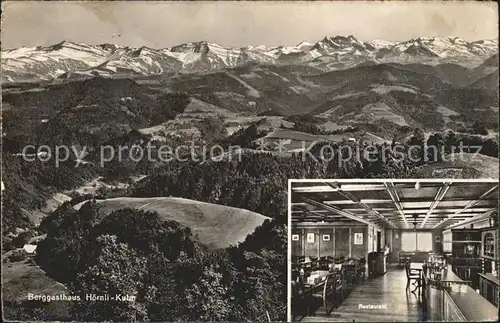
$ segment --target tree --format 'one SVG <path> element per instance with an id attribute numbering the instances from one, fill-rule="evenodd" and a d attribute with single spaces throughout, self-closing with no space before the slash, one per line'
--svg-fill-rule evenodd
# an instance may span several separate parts
<path id="1" fill-rule="evenodd" d="M 89 263 L 95 263 L 78 275 L 77 279 L 72 286 L 73 293 L 81 295 L 81 301 L 77 302 L 72 311 L 73 315 L 79 320 L 100 321 L 147 321 L 147 310 L 144 301 L 144 291 L 143 278 L 147 272 L 147 259 L 131 248 L 126 244 L 118 242 L 117 237 L 110 235 L 103 235 L 96 239 L 98 251 L 94 260 L 89 259 Z M 88 299 L 88 294 L 103 295 L 108 295 L 111 299 L 103 301 Z"/>
<path id="2" fill-rule="evenodd" d="M 186 312 L 185 319 L 189 321 L 228 321 L 229 317 L 232 312 L 232 300 L 229 287 L 223 283 L 223 276 L 218 265 L 211 265 L 204 268 L 203 272 L 198 282 L 185 289 L 186 307 Z"/>
<path id="3" fill-rule="evenodd" d="M 412 159 L 416 162 L 417 166 L 422 164 L 426 161 L 425 140 L 425 134 L 423 130 L 419 128 L 418 128 L 414 130 L 413 136 L 409 138 L 407 144 L 411 150 L 410 154 L 411 154 Z"/>
<path id="4" fill-rule="evenodd" d="M 12 240 L 12 245 L 17 248 L 21 248 L 30 241 L 30 239 L 34 237 L 34 235 L 32 231 L 27 231 L 20 233 L 17 237 Z"/>
<path id="5" fill-rule="evenodd" d="M 445 141 L 439 133 L 435 133 L 435 134 L 430 135 L 427 141 L 427 160 L 428 160 L 432 162 L 439 162 L 443 160 L 444 148 Z"/>
<path id="6" fill-rule="evenodd" d="M 488 131 L 485 124 L 484 123 L 476 122 L 472 125 L 471 130 L 471 132 L 475 134 L 486 135 L 488 134 Z"/>
<path id="7" fill-rule="evenodd" d="M 62 282 L 70 282 L 74 280 L 88 258 L 93 250 L 90 239 L 92 235 L 94 226 L 99 216 L 97 203 L 94 200 L 84 204 L 78 211 L 73 209 L 70 203 L 65 204 L 42 221 L 40 228 L 47 233 L 47 237 L 38 243 L 36 256 L 35 257 L 37 263 L 51 276 Z"/>
<path id="8" fill-rule="evenodd" d="M 212 143 L 215 141 L 221 140 L 227 136 L 227 130 L 224 124 L 223 118 L 219 116 L 217 117 L 209 116 L 199 122 L 198 127 L 202 137 L 207 143 Z"/>

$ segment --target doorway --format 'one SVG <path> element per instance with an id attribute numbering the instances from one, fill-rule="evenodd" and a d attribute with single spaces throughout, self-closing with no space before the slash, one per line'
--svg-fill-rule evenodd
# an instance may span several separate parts
<path id="1" fill-rule="evenodd" d="M 380 251 L 378 252 L 382 251 L 381 240 L 381 231 L 377 231 L 377 251 Z"/>

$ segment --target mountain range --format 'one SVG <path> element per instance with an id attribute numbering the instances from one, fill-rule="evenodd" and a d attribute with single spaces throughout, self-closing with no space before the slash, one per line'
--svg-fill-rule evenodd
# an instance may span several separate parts
<path id="1" fill-rule="evenodd" d="M 105 77 L 118 76 L 128 77 L 133 76 L 168 75 L 218 70 L 249 64 L 289 65 L 294 64 L 306 65 L 323 71 L 340 70 L 364 64 L 397 63 L 406 64 L 417 63 L 431 65 L 450 63 L 460 65 L 468 68 L 477 66 L 498 52 L 498 40 L 481 40 L 470 42 L 458 37 L 421 37 L 401 42 L 377 40 L 369 41 L 361 41 L 352 36 L 328 36 L 315 43 L 302 42 L 294 46 L 249 46 L 238 48 L 225 47 L 209 41 L 191 42 L 163 49 L 155 49 L 143 46 L 139 48 L 126 47 L 114 44 L 91 45 L 69 41 L 65 41 L 51 46 L 25 47 L 2 51 L 2 82 L 16 82 L 89 77 L 100 75 Z"/>

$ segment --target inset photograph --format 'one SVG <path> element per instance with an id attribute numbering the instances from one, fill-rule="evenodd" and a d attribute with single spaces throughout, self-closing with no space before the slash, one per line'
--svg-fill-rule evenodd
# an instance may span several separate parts
<path id="1" fill-rule="evenodd" d="M 376 179 L 372 180 L 289 180 L 289 276 L 289 320 L 305 322 L 414 322 L 418 321 L 449 322 L 467 321 L 471 322 L 497 321 L 499 304 L 498 253 L 498 180 L 462 180 L 446 179 L 404 180 Z"/>

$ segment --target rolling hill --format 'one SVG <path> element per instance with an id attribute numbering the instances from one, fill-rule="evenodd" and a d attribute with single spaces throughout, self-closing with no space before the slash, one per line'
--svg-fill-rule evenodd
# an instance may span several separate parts
<path id="1" fill-rule="evenodd" d="M 146 211 L 157 212 L 162 219 L 167 220 L 174 220 L 185 226 L 189 227 L 193 233 L 194 238 L 199 242 L 214 249 L 225 248 L 236 245 L 244 241 L 246 237 L 250 234 L 268 218 L 257 213 L 242 209 L 207 203 L 180 198 L 167 197 L 149 198 L 141 198 L 121 197 L 97 201 L 100 207 L 99 212 L 104 216 L 116 210 L 127 207 Z M 77 210 L 86 202 L 83 202 L 74 206 Z"/>
<path id="2" fill-rule="evenodd" d="M 446 161 L 430 164 L 423 167 L 418 171 L 420 178 L 442 178 L 477 179 L 484 178 L 499 179 L 499 159 L 494 157 L 465 153 L 459 154 L 452 154 L 446 157 Z"/>
<path id="3" fill-rule="evenodd" d="M 127 79 L 109 79 L 97 77 L 91 79 L 60 82 L 54 84 L 10 85 L 4 92 L 2 100 L 5 108 L 3 116 L 6 147 L 22 147 L 31 137 L 41 144 L 57 144 L 61 143 L 94 146 L 136 130 L 162 141 L 165 133 L 176 134 L 184 138 L 200 136 L 196 123 L 210 116 L 222 116 L 229 134 L 259 120 L 258 116 L 270 111 L 281 116 L 310 114 L 336 127 L 385 124 L 395 128 L 404 126 L 419 127 L 430 130 L 454 129 L 475 122 L 486 122 L 489 129 L 498 128 L 498 95 L 498 68 L 493 66 L 495 61 L 490 56 L 482 69 L 467 68 L 454 64 L 426 65 L 422 64 L 368 64 L 342 70 L 326 71 L 304 65 L 265 65 L 253 63 L 225 70 L 186 74 L 164 78 L 150 77 Z M 461 86 L 475 79 L 471 85 Z"/>

